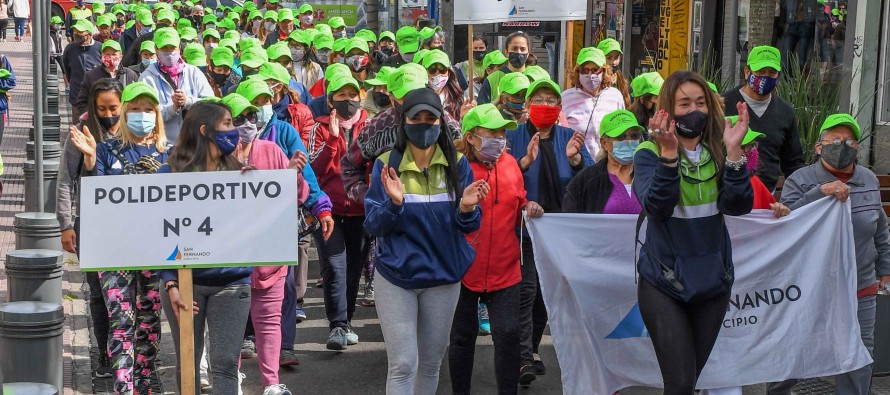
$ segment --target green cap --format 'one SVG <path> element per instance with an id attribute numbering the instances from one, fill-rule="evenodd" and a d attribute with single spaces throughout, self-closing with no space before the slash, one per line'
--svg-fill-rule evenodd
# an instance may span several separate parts
<path id="1" fill-rule="evenodd" d="M 168 4 L 162 2 L 158 2 L 153 5 L 153 9 L 156 10 L 167 9 L 171 9 L 172 7 Z"/>
<path id="2" fill-rule="evenodd" d="M 623 54 L 620 43 L 616 40 L 611 38 L 607 38 L 599 42 L 597 48 L 601 50 L 606 55 L 613 51 L 617 51 Z"/>
<path id="3" fill-rule="evenodd" d="M 413 63 L 419 64 L 422 65 L 423 61 L 426 56 L 430 51 L 429 49 L 419 49 L 414 55 L 413 59 Z"/>
<path id="4" fill-rule="evenodd" d="M 748 55 L 747 64 L 752 71 L 757 71 L 767 67 L 771 67 L 781 72 L 781 56 L 779 51 L 777 48 L 770 46 L 757 46 L 752 49 Z"/>
<path id="5" fill-rule="evenodd" d="M 107 40 L 102 44 L 100 52 L 104 52 L 106 48 L 112 48 L 118 52 L 122 52 L 122 50 L 121 46 L 117 41 L 113 40 Z"/>
<path id="6" fill-rule="evenodd" d="M 292 61 L 292 57 L 290 49 L 284 41 L 280 41 L 272 45 L 267 48 L 267 55 L 270 60 L 277 60 L 282 57 L 286 57 Z"/>
<path id="7" fill-rule="evenodd" d="M 324 76 L 325 81 L 330 81 L 334 79 L 338 76 L 352 76 L 351 71 L 347 65 L 339 63 L 335 63 L 330 65 L 325 69 Z"/>
<path id="8" fill-rule="evenodd" d="M 237 50 L 238 46 L 238 43 L 231 39 L 224 38 L 218 42 L 219 46 L 226 47 L 232 50 L 233 52 Z"/>
<path id="9" fill-rule="evenodd" d="M 549 79 L 541 79 L 543 80 L 538 80 L 532 83 L 527 90 L 526 97 L 526 101 L 532 96 L 534 92 L 541 88 L 548 88 L 554 91 L 557 95 L 561 97 L 561 90 L 557 84 L 553 81 Z"/>
<path id="10" fill-rule="evenodd" d="M 857 121 L 850 115 L 846 113 L 839 113 L 828 116 L 820 128 L 820 132 L 839 126 L 846 126 L 850 128 L 857 140 L 861 139 L 861 131 Z"/>
<path id="11" fill-rule="evenodd" d="M 168 22 L 172 27 L 176 22 L 176 18 L 171 10 L 163 9 L 158 12 L 156 18 L 157 22 Z"/>
<path id="12" fill-rule="evenodd" d="M 303 30 L 306 40 L 308 40 L 308 45 L 312 46 L 312 42 L 316 36 L 321 33 L 316 29 L 314 28 L 309 28 L 311 29 L 307 29 Z"/>
<path id="13" fill-rule="evenodd" d="M 315 28 L 319 33 L 322 33 L 332 37 L 333 39 L 333 34 L 332 30 L 330 26 L 326 24 L 317 24 L 316 23 Z"/>
<path id="14" fill-rule="evenodd" d="M 531 84 L 528 78 L 525 74 L 518 72 L 505 74 L 499 81 L 499 91 L 503 93 L 507 93 L 511 95 L 515 95 L 524 90 L 529 88 Z"/>
<path id="15" fill-rule="evenodd" d="M 361 37 L 356 36 L 351 39 L 347 39 L 346 44 L 344 50 L 345 53 L 348 53 L 354 49 L 357 49 L 365 53 L 370 53 L 369 47 L 367 43 L 367 40 Z"/>
<path id="16" fill-rule="evenodd" d="M 230 68 L 234 68 L 234 52 L 230 48 L 222 46 L 217 46 L 211 53 L 211 61 L 214 66 L 226 66 Z"/>
<path id="17" fill-rule="evenodd" d="M 616 138 L 620 136 L 630 129 L 635 129 L 640 131 L 644 131 L 644 127 L 640 126 L 634 114 L 627 110 L 623 109 L 619 109 L 605 115 L 600 124 L 600 133 L 609 137 Z"/>
<path id="18" fill-rule="evenodd" d="M 95 31 L 95 27 L 89 20 L 85 18 L 86 19 L 80 19 L 71 27 L 75 30 L 82 32 L 91 32 Z"/>
<path id="19" fill-rule="evenodd" d="M 752 143 L 758 138 L 766 136 L 765 134 L 751 130 L 750 125 L 742 141 L 741 145 L 744 146 Z M 730 121 L 733 126 L 735 125 L 738 120 L 738 115 L 734 116 L 729 116 L 725 118 Z"/>
<path id="20" fill-rule="evenodd" d="M 646 94 L 659 95 L 660 90 L 664 82 L 664 80 L 658 72 L 650 72 L 641 74 L 633 79 L 631 83 L 632 92 L 634 97 L 641 97 Z"/>
<path id="21" fill-rule="evenodd" d="M 158 94 L 157 90 L 152 86 L 146 82 L 142 81 L 137 81 L 127 85 L 122 92 L 121 99 L 123 103 L 129 102 L 140 96 L 147 95 L 155 104 L 159 103 Z"/>
<path id="22" fill-rule="evenodd" d="M 581 48 L 576 61 L 576 65 L 580 66 L 588 62 L 592 62 L 598 66 L 603 66 L 606 62 L 606 58 L 604 52 L 598 48 L 592 47 Z"/>
<path id="23" fill-rule="evenodd" d="M 335 16 L 337 17 L 332 17 L 328 19 L 328 25 L 333 29 L 337 29 L 345 27 L 346 25 L 343 17 Z"/>
<path id="24" fill-rule="evenodd" d="M 492 50 L 484 56 L 483 61 L 483 67 L 486 69 L 493 65 L 501 65 L 505 63 L 509 60 L 501 51 L 497 50 Z"/>
<path id="25" fill-rule="evenodd" d="M 387 90 L 391 93 L 398 99 L 402 99 L 408 92 L 426 87 L 429 82 L 429 77 L 426 69 L 419 65 L 414 63 L 408 63 L 401 66 L 389 75 L 387 82 Z"/>
<path id="26" fill-rule="evenodd" d="M 116 19 L 113 15 L 109 14 L 105 14 L 98 16 L 96 19 L 97 22 L 97 26 L 113 26 L 116 21 Z"/>
<path id="27" fill-rule="evenodd" d="M 156 51 L 156 46 L 154 42 L 149 40 L 147 40 L 142 42 L 140 46 L 140 53 L 143 51 L 148 51 L 153 54 L 156 54 L 157 50 Z"/>
<path id="28" fill-rule="evenodd" d="M 219 32 L 215 29 L 205 29 L 203 33 L 203 39 L 206 39 L 208 36 L 216 38 L 219 41 L 221 37 Z"/>
<path id="29" fill-rule="evenodd" d="M 540 79 L 551 79 L 550 75 L 543 67 L 536 65 L 528 66 L 523 73 L 532 81 L 536 81 Z"/>
<path id="30" fill-rule="evenodd" d="M 125 24 L 125 29 L 128 29 L 134 26 L 135 24 L 135 20 L 128 20 Z"/>
<path id="31" fill-rule="evenodd" d="M 486 103 L 475 107 L 470 110 L 461 121 L 461 132 L 464 134 L 478 127 L 493 130 L 498 130 L 503 129 L 512 130 L 518 128 L 518 124 L 514 121 L 505 119 L 496 106 L 490 103 Z"/>
<path id="32" fill-rule="evenodd" d="M 261 67 L 264 63 L 268 62 L 268 58 L 266 52 L 260 47 L 252 47 L 242 52 L 241 57 L 241 64 L 248 67 L 252 69 L 257 69 Z"/>
<path id="33" fill-rule="evenodd" d="M 301 30 L 294 30 L 288 37 L 288 39 L 307 46 L 312 46 L 312 40 L 308 36 L 308 32 Z"/>
<path id="34" fill-rule="evenodd" d="M 376 34 L 372 31 L 368 29 L 361 29 L 355 33 L 354 37 L 364 39 L 366 43 L 368 42 L 372 42 L 376 43 L 377 42 L 377 38 Z"/>
<path id="35" fill-rule="evenodd" d="M 379 40 L 381 41 L 385 38 L 395 42 L 396 40 L 395 34 L 390 31 L 382 31 L 379 36 Z"/>
<path id="36" fill-rule="evenodd" d="M 186 45 L 183 51 L 183 56 L 188 64 L 199 67 L 207 66 L 206 57 L 206 51 L 203 45 L 196 43 L 190 43 Z"/>
<path id="37" fill-rule="evenodd" d="M 106 8 L 105 4 L 101 1 L 96 0 L 92 4 L 92 9 L 93 13 L 100 14 L 104 13 L 106 9 Z"/>
<path id="38" fill-rule="evenodd" d="M 249 79 L 241 81 L 236 89 L 236 93 L 244 97 L 250 102 L 254 101 L 257 96 L 264 94 L 272 97 L 272 93 L 267 83 L 259 79 Z"/>
<path id="39" fill-rule="evenodd" d="M 183 5 L 183 3 L 179 0 L 177 0 L 173 2 L 173 6 L 176 7 L 182 7 Z"/>
<path id="40" fill-rule="evenodd" d="M 237 12 L 229 12 L 226 17 L 231 20 L 236 21 L 240 21 L 241 18 L 239 13 Z"/>
<path id="41" fill-rule="evenodd" d="M 198 39 L 198 34 L 196 29 L 189 27 L 184 27 L 177 30 L 182 41 L 190 41 Z"/>
<path id="42" fill-rule="evenodd" d="M 235 41 L 237 43 L 241 41 L 241 36 L 238 30 L 228 30 L 222 35 L 222 39 L 227 39 Z"/>
<path id="43" fill-rule="evenodd" d="M 250 104 L 250 101 L 243 96 L 234 92 L 229 94 L 222 98 L 222 103 L 228 107 L 233 117 L 239 116 L 246 110 L 253 112 L 258 111 L 258 108 Z"/>
<path id="44" fill-rule="evenodd" d="M 243 5 L 243 10 L 252 11 L 257 9 L 255 3 L 251 1 L 247 1 L 249 2 L 245 2 L 244 7 Z"/>
<path id="45" fill-rule="evenodd" d="M 237 30 L 237 26 L 236 26 L 235 22 L 230 19 L 226 18 L 222 18 L 224 19 L 220 19 L 217 23 L 217 28 L 223 28 L 228 30 L 226 31 L 233 31 Z"/>
<path id="46" fill-rule="evenodd" d="M 265 13 L 263 18 L 267 20 L 273 20 L 277 22 L 278 20 L 278 14 L 276 11 L 272 10 L 267 10 Z"/>
<path id="47" fill-rule="evenodd" d="M 340 37 L 342 38 L 336 38 L 332 47 L 332 48 L 334 52 L 345 52 L 345 48 L 347 43 L 350 39 Z"/>
<path id="48" fill-rule="evenodd" d="M 333 47 L 334 41 L 333 37 L 327 34 L 320 34 L 316 35 L 313 41 L 313 45 L 314 45 L 316 49 L 332 49 Z"/>
<path id="49" fill-rule="evenodd" d="M 719 92 L 717 87 L 713 82 L 707 81 L 707 84 L 712 91 L 719 94 L 721 92 Z"/>
<path id="50" fill-rule="evenodd" d="M 187 27 L 192 27 L 192 25 L 191 21 L 185 18 L 181 18 L 177 20 L 176 24 L 176 28 L 179 29 Z"/>
<path id="51" fill-rule="evenodd" d="M 308 12 L 314 12 L 314 11 L 313 7 L 309 4 L 305 4 L 304 2 L 299 8 L 297 13 L 300 15 L 304 14 Z"/>
<path id="52" fill-rule="evenodd" d="M 62 18 L 58 16 L 53 16 L 51 19 L 51 23 L 56 24 L 62 24 L 63 22 Z"/>
<path id="53" fill-rule="evenodd" d="M 171 27 L 166 27 L 157 30 L 154 35 L 153 40 L 158 48 L 163 48 L 171 45 L 179 48 L 181 40 L 179 35 L 176 30 Z"/>
<path id="54" fill-rule="evenodd" d="M 386 66 L 382 66 L 375 76 L 375 78 L 364 80 L 365 84 L 372 86 L 386 86 L 388 78 L 396 69 L 392 67 Z"/>
<path id="55" fill-rule="evenodd" d="M 248 16 L 248 20 L 253 20 L 257 18 L 262 19 L 263 19 L 263 15 L 261 11 L 255 9 L 251 11 L 250 12 Z M 247 4 L 251 4 L 253 3 L 249 3 Z"/>
<path id="56" fill-rule="evenodd" d="M 428 69 L 435 64 L 439 64 L 447 68 L 451 68 L 451 63 L 448 55 L 444 52 L 438 49 L 434 49 L 427 52 L 423 58 L 421 63 L 424 68 Z"/>
<path id="57" fill-rule="evenodd" d="M 294 19 L 293 11 L 289 8 L 285 8 L 278 11 L 278 17 L 277 21 L 280 22 L 289 21 L 293 21 Z"/>
<path id="58" fill-rule="evenodd" d="M 261 67 L 258 74 L 256 74 L 248 78 L 260 79 L 264 81 L 271 80 L 287 85 L 291 79 L 288 69 L 278 63 L 268 62 Z"/>
<path id="59" fill-rule="evenodd" d="M 411 26 L 404 26 L 397 30 L 396 34 L 399 53 L 403 54 L 416 52 L 420 46 L 419 38 L 419 34 L 415 27 Z"/>
<path id="60" fill-rule="evenodd" d="M 152 18 L 152 15 L 150 11 L 142 9 L 136 11 L 135 16 L 136 20 L 145 26 L 154 26 L 155 24 Z"/>
<path id="61" fill-rule="evenodd" d="M 238 42 L 237 49 L 243 53 L 247 50 L 254 47 L 261 47 L 262 45 L 258 38 L 253 37 L 245 38 Z"/>
<path id="62" fill-rule="evenodd" d="M 328 96 L 332 95 L 335 92 L 347 86 L 352 86 L 358 91 L 360 91 L 359 83 L 354 77 L 350 76 L 346 76 L 338 75 L 328 82 L 328 86 L 326 92 Z"/>
<path id="63" fill-rule="evenodd" d="M 212 14 L 205 14 L 203 18 L 202 19 L 202 24 L 206 25 L 207 24 L 212 24 L 216 25 L 217 21 L 216 17 Z"/>
<path id="64" fill-rule="evenodd" d="M 433 28 L 427 27 L 425 27 L 418 32 L 419 36 L 422 41 L 424 41 L 428 40 L 433 37 L 436 33 L 442 31 L 442 27 L 437 26 Z"/>

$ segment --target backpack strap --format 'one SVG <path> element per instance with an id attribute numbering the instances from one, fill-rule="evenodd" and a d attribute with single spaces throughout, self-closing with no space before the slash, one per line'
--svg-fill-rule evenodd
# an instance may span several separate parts
<path id="1" fill-rule="evenodd" d="M 113 138 L 102 142 L 117 158 L 122 165 L 122 172 L 125 174 L 132 174 L 135 172 L 135 168 L 133 166 L 119 151 L 112 143 Z"/>

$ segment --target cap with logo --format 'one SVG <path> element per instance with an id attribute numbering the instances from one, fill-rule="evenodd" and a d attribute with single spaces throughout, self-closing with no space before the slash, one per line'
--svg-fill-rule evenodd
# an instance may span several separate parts
<path id="1" fill-rule="evenodd" d="M 179 35 L 176 30 L 171 27 L 164 27 L 156 31 L 154 35 L 153 40 L 158 48 L 162 49 L 168 46 L 173 46 L 179 48 L 181 40 Z"/>
<path id="2" fill-rule="evenodd" d="M 490 103 L 486 103 L 475 107 L 470 110 L 461 121 L 461 132 L 464 134 L 478 127 L 491 130 L 498 130 L 503 129 L 512 130 L 518 128 L 518 124 L 515 121 L 504 119 L 503 116 L 496 106 Z"/>
<path id="3" fill-rule="evenodd" d="M 259 73 L 249 77 L 249 79 L 257 79 L 265 81 L 272 80 L 282 84 L 289 84 L 290 80 L 290 75 L 287 68 L 277 63 L 270 63 L 272 62 L 263 64 L 260 68 Z"/>
<path id="4" fill-rule="evenodd" d="M 616 40 L 611 38 L 607 38 L 599 42 L 597 48 L 601 50 L 604 54 L 608 54 L 613 51 L 616 51 L 620 53 L 624 53 L 622 52 L 620 43 Z"/>
<path id="5" fill-rule="evenodd" d="M 217 27 L 218 29 L 221 28 L 227 29 L 227 31 L 237 30 L 237 26 L 236 26 L 235 22 L 230 19 L 226 18 L 225 18 L 218 20 Z"/>
<path id="6" fill-rule="evenodd" d="M 313 41 L 313 45 L 317 50 L 324 49 L 329 49 L 329 50 L 333 48 L 334 40 L 331 35 L 321 33 L 316 35 Z"/>
<path id="7" fill-rule="evenodd" d="M 505 64 L 509 60 L 501 51 L 497 50 L 492 50 L 484 56 L 483 61 L 483 67 L 486 69 L 493 65 L 500 65 Z"/>
<path id="8" fill-rule="evenodd" d="M 320 33 L 326 34 L 327 35 L 333 38 L 333 32 L 330 26 L 326 24 L 324 24 L 318 23 L 320 24 L 315 24 L 315 29 Z"/>
<path id="9" fill-rule="evenodd" d="M 172 11 L 164 9 L 158 12 L 156 18 L 157 22 L 166 22 L 171 26 L 175 24 L 176 18 Z"/>
<path id="10" fill-rule="evenodd" d="M 345 49 L 347 42 L 351 40 L 349 38 L 336 38 L 332 47 L 332 48 L 334 52 L 343 53 L 345 52 Z"/>
<path id="11" fill-rule="evenodd" d="M 418 89 L 426 87 L 429 82 L 429 77 L 426 69 L 419 65 L 414 63 L 408 63 L 401 66 L 389 75 L 387 81 L 387 90 L 394 95 L 397 99 L 401 99 L 409 92 Z"/>
<path id="12" fill-rule="evenodd" d="M 606 59 L 605 55 L 601 49 L 593 47 L 587 47 L 580 50 L 576 61 L 576 65 L 580 66 L 586 63 L 591 62 L 601 67 L 606 63 Z"/>
<path id="13" fill-rule="evenodd" d="M 339 63 L 329 65 L 325 70 L 324 75 L 325 82 L 330 81 L 334 79 L 338 76 L 352 76 L 349 66 Z"/>
<path id="14" fill-rule="evenodd" d="M 290 49 L 284 41 L 280 41 L 277 43 L 272 45 L 267 48 L 267 55 L 270 60 L 277 60 L 282 57 L 286 57 L 287 59 L 292 60 L 292 57 Z"/>
<path id="15" fill-rule="evenodd" d="M 839 126 L 846 126 L 850 128 L 857 140 L 861 139 L 861 131 L 856 119 L 849 114 L 845 113 L 839 113 L 828 116 L 821 126 L 820 131 L 824 132 L 826 130 Z"/>
<path id="16" fill-rule="evenodd" d="M 267 95 L 272 98 L 272 93 L 268 85 L 265 81 L 258 79 L 248 79 L 241 82 L 236 89 L 236 93 L 242 96 L 251 102 L 261 95 Z"/>
<path id="17" fill-rule="evenodd" d="M 104 13 L 106 9 L 106 5 L 101 1 L 94 1 L 92 4 L 92 9 L 93 13 L 98 14 L 102 14 Z"/>
<path id="18" fill-rule="evenodd" d="M 645 130 L 642 126 L 640 126 L 634 114 L 627 110 L 623 109 L 619 109 L 609 113 L 604 116 L 600 124 L 600 133 L 608 137 L 617 138 L 629 130 L 634 129 L 641 132 Z"/>
<path id="19" fill-rule="evenodd" d="M 120 44 L 117 41 L 113 40 L 107 40 L 102 44 L 101 48 L 101 52 L 104 52 L 107 48 L 111 48 L 118 52 L 122 52 L 122 48 Z"/>
<path id="20" fill-rule="evenodd" d="M 423 58 L 422 62 L 422 66 L 427 69 L 436 64 L 442 65 L 447 68 L 451 68 L 451 62 L 449 56 L 444 52 L 438 49 L 434 49 L 429 51 Z"/>
<path id="21" fill-rule="evenodd" d="M 229 30 L 222 34 L 222 39 L 229 39 L 236 42 L 237 43 L 241 41 L 241 34 L 236 30 Z"/>
<path id="22" fill-rule="evenodd" d="M 278 17 L 277 22 L 293 21 L 294 19 L 293 11 L 289 8 L 285 8 L 278 11 Z"/>
<path id="23" fill-rule="evenodd" d="M 206 57 L 206 51 L 203 45 L 196 43 L 190 43 L 186 45 L 183 51 L 183 56 L 188 64 L 199 67 L 207 66 Z"/>
<path id="24" fill-rule="evenodd" d="M 192 27 L 192 23 L 189 19 L 183 18 L 181 18 L 177 20 L 176 24 L 176 28 L 179 29 L 187 27 Z"/>
<path id="25" fill-rule="evenodd" d="M 158 94 L 157 90 L 146 82 L 142 81 L 137 81 L 127 85 L 122 92 L 121 97 L 121 101 L 124 103 L 129 102 L 140 96 L 148 96 L 155 104 L 159 103 Z"/>
<path id="26" fill-rule="evenodd" d="M 396 37 L 394 33 L 390 31 L 382 31 L 379 36 L 379 40 L 381 41 L 385 39 L 388 39 L 394 42 L 396 42 Z"/>
<path id="27" fill-rule="evenodd" d="M 198 36 L 197 30 L 193 28 L 189 27 L 184 27 L 177 30 L 182 41 L 190 41 L 197 40 Z"/>
<path id="28" fill-rule="evenodd" d="M 422 65 L 424 60 L 426 56 L 430 51 L 429 49 L 423 49 L 423 48 L 414 53 L 413 62 L 414 63 Z"/>
<path id="29" fill-rule="evenodd" d="M 267 10 L 264 15 L 264 19 L 267 20 L 271 20 L 277 22 L 278 20 L 278 12 L 277 12 L 273 10 Z"/>
<path id="30" fill-rule="evenodd" d="M 212 50 L 211 55 L 211 61 L 214 66 L 225 66 L 230 68 L 234 68 L 234 53 L 231 49 L 227 47 L 220 46 Z"/>
<path id="31" fill-rule="evenodd" d="M 781 56 L 779 51 L 777 48 L 770 46 L 757 46 L 752 49 L 748 55 L 747 64 L 752 71 L 757 71 L 767 67 L 771 67 L 778 71 L 781 71 Z"/>
<path id="32" fill-rule="evenodd" d="M 439 26 L 437 26 L 433 28 L 427 27 L 425 27 L 419 31 L 419 35 L 422 41 L 424 41 L 428 40 L 433 37 L 436 33 L 442 31 L 442 28 Z"/>
<path id="33" fill-rule="evenodd" d="M 98 26 L 113 26 L 116 21 L 116 19 L 113 15 L 109 14 L 105 14 L 98 16 L 96 19 L 97 23 L 95 24 Z"/>
<path id="34" fill-rule="evenodd" d="M 308 38 L 308 33 L 303 30 L 294 30 L 288 37 L 288 39 L 300 44 L 307 46 L 312 46 L 312 40 Z"/>
<path id="35" fill-rule="evenodd" d="M 234 40 L 226 38 L 224 38 L 219 41 L 219 46 L 226 47 L 230 49 L 234 52 L 238 49 L 238 45 Z"/>
<path id="36" fill-rule="evenodd" d="M 152 15 L 150 11 L 141 9 L 136 12 L 135 17 L 138 22 L 145 26 L 154 26 L 155 24 L 152 18 Z"/>
<path id="37" fill-rule="evenodd" d="M 356 36 L 351 39 L 347 39 L 345 45 L 344 52 L 348 54 L 350 52 L 355 49 L 357 49 L 362 52 L 366 54 L 370 52 L 368 44 L 368 41 L 364 38 Z"/>
<path id="38" fill-rule="evenodd" d="M 211 24 L 216 25 L 217 21 L 217 19 L 214 15 L 210 14 L 206 14 L 202 19 L 202 24 L 205 25 Z"/>
<path id="39" fill-rule="evenodd" d="M 382 66 L 375 76 L 375 78 L 364 80 L 365 84 L 372 86 L 386 86 L 388 78 L 396 69 L 392 67 L 386 66 Z"/>
<path id="40" fill-rule="evenodd" d="M 355 87 L 356 91 L 360 91 L 359 83 L 353 76 L 347 76 L 339 75 L 335 77 L 328 83 L 327 92 L 328 95 L 332 95 L 334 93 L 347 86 Z"/>
<path id="41" fill-rule="evenodd" d="M 414 26 L 404 26 L 397 30 L 396 36 L 399 52 L 403 54 L 418 52 L 417 51 L 420 45 L 419 36 L 418 32 Z"/>
<path id="42" fill-rule="evenodd" d="M 246 110 L 250 112 L 257 112 L 258 108 L 252 105 L 251 105 L 250 101 L 243 96 L 234 92 L 229 94 L 222 98 L 221 102 L 229 108 L 231 113 L 233 117 L 238 117 Z"/>
<path id="43" fill-rule="evenodd" d="M 253 21 L 251 20 L 258 19 L 263 19 L 263 15 L 261 11 L 255 9 L 255 10 L 250 11 L 250 12 L 248 16 L 248 20 Z"/>
<path id="44" fill-rule="evenodd" d="M 74 24 L 72 28 L 75 30 L 82 32 L 88 32 L 92 33 L 95 29 L 94 25 L 87 19 L 80 19 Z"/>
<path id="45" fill-rule="evenodd" d="M 218 39 L 216 40 L 221 40 L 221 36 L 217 29 L 204 29 L 203 33 L 202 38 L 205 39 L 208 37 L 212 37 Z"/>
<path id="46" fill-rule="evenodd" d="M 503 93 L 507 93 L 511 95 L 515 95 L 529 88 L 531 84 L 528 78 L 525 74 L 518 72 L 505 74 L 499 81 L 499 91 Z"/>
<path id="47" fill-rule="evenodd" d="M 526 94 L 526 100 L 528 100 L 534 93 L 540 89 L 548 88 L 554 91 L 557 95 L 557 96 L 561 97 L 561 90 L 557 84 L 553 81 L 549 79 L 541 79 L 543 80 L 538 80 L 530 84 Z"/>
<path id="48" fill-rule="evenodd" d="M 262 45 L 258 38 L 252 37 L 242 39 L 238 44 L 237 49 L 242 53 L 251 48 L 256 47 L 261 47 Z"/>
<path id="49" fill-rule="evenodd" d="M 257 69 L 261 67 L 264 63 L 268 62 L 268 57 L 266 51 L 259 47 L 252 47 L 242 52 L 241 57 L 241 64 L 248 67 L 252 69 Z"/>
<path id="50" fill-rule="evenodd" d="M 647 72 L 639 75 L 632 80 L 631 85 L 632 92 L 634 97 L 641 97 L 646 94 L 659 95 L 660 90 L 664 82 L 664 80 L 658 72 Z"/>

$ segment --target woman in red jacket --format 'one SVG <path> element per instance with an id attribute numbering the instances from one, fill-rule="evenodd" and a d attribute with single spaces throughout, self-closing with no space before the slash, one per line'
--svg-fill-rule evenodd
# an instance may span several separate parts
<path id="1" fill-rule="evenodd" d="M 363 259 L 367 254 L 369 238 L 363 227 L 365 211 L 363 201 L 353 201 L 347 197 L 341 176 L 341 158 L 346 154 L 348 146 L 367 122 L 368 115 L 360 106 L 360 86 L 352 76 L 340 76 L 328 82 L 327 104 L 331 110 L 330 114 L 317 117 L 308 138 L 309 161 L 318 179 L 319 186 L 327 193 L 333 204 L 332 214 L 335 222 L 333 233 L 326 241 L 321 233 L 315 234 L 321 265 L 326 315 L 329 321 L 330 332 L 326 345 L 329 350 L 342 350 L 348 345 L 358 344 L 358 336 L 351 327 L 351 319 L 354 313 L 359 283 L 363 267 Z"/>
<path id="2" fill-rule="evenodd" d="M 495 370 L 499 393 L 516 393 L 520 368 L 519 284 L 521 280 L 520 263 L 521 250 L 517 233 L 523 209 L 533 218 L 543 216 L 543 209 L 537 203 L 527 201 L 522 174 L 515 159 L 508 155 L 503 155 L 506 145 L 506 129 L 516 129 L 516 122 L 504 119 L 499 110 L 492 104 L 484 104 L 470 110 L 462 120 L 463 139 L 455 141 L 459 151 L 469 159 L 476 180 L 485 180 L 491 187 L 488 198 L 482 201 L 482 222 L 480 230 L 466 236 L 476 251 L 475 260 L 463 279 L 460 295 L 453 320 L 449 352 L 449 362 L 453 394 L 469 394 L 472 375 L 475 343 L 478 332 L 477 305 L 483 301 L 488 307 L 492 335 L 495 347 Z"/>

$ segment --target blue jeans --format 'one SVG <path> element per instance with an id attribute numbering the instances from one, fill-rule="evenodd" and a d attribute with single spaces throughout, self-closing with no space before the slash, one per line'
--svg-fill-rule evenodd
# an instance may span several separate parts
<path id="1" fill-rule="evenodd" d="M 328 240 L 324 240 L 320 229 L 314 234 L 319 256 L 323 281 L 323 290 L 326 314 L 331 330 L 337 327 L 346 328 L 351 320 L 355 309 L 359 283 L 369 243 L 369 237 L 363 229 L 364 216 L 343 216 L 333 215 L 335 224 L 333 232 Z"/>
<path id="2" fill-rule="evenodd" d="M 797 22 L 788 24 L 783 40 L 782 58 L 786 63 L 790 58 L 791 53 L 796 52 L 799 60 L 799 64 L 802 70 L 808 59 L 808 54 L 812 44 L 812 40 L 815 34 L 815 23 L 811 22 L 805 22 L 795 23 Z"/>
<path id="3" fill-rule="evenodd" d="M 16 17 L 14 18 L 15 28 L 15 36 L 18 37 L 24 37 L 25 35 L 25 27 L 27 20 L 27 18 L 20 18 Z"/>

